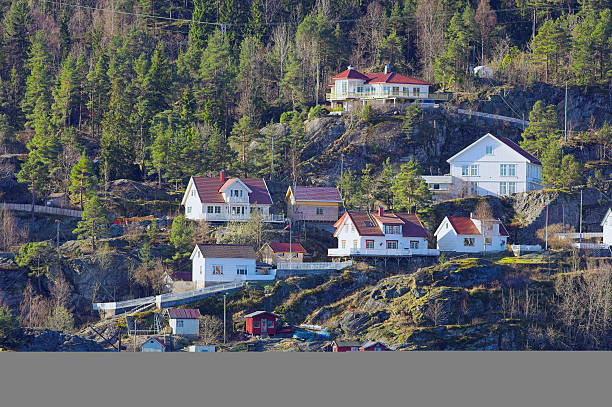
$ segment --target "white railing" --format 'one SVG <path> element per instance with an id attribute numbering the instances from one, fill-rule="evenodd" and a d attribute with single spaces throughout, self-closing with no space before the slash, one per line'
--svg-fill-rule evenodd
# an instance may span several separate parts
<path id="1" fill-rule="evenodd" d="M 479 112 L 475 112 L 471 110 L 457 109 L 457 113 L 473 116 L 483 117 L 492 119 L 504 121 L 512 123 L 520 124 L 525 127 L 529 125 L 528 121 L 511 117 L 493 114 Z"/>
<path id="2" fill-rule="evenodd" d="M 43 213 L 47 214 L 64 216 L 75 217 L 79 218 L 82 217 L 82 211 L 70 209 L 38 205 L 34 205 L 34 213 Z M 2 203 L 0 206 L 0 210 L 8 210 L 30 212 L 32 209 L 32 204 L 26 204 Z"/>
<path id="3" fill-rule="evenodd" d="M 401 92 L 385 92 L 381 91 L 367 92 L 346 91 L 348 92 L 334 92 L 326 94 L 326 100 L 343 100 L 348 98 L 371 99 L 405 98 L 416 99 L 425 99 L 448 100 L 448 97 L 440 96 L 430 98 L 433 94 L 425 93 L 413 94 Z"/>
<path id="4" fill-rule="evenodd" d="M 206 213 L 204 218 L 208 221 L 247 221 L 252 217 L 251 213 L 242 215 L 232 214 L 214 214 Z M 284 215 L 268 214 L 270 215 L 259 215 L 263 222 L 276 222 L 281 223 L 285 221 Z"/>
<path id="5" fill-rule="evenodd" d="M 579 239 L 582 237 L 583 239 L 596 238 L 603 238 L 603 232 L 585 232 L 581 233 L 577 232 L 574 232 L 570 233 L 557 233 L 556 236 L 560 239 L 567 239 L 565 238 L 573 239 Z"/>
<path id="6" fill-rule="evenodd" d="M 353 248 L 336 248 L 334 249 L 328 249 L 328 256 L 333 257 L 367 256 L 372 257 L 406 257 L 418 255 L 427 256 L 439 256 L 439 250 L 435 249 L 375 249 Z"/>
<path id="7" fill-rule="evenodd" d="M 341 270 L 348 267 L 352 266 L 353 262 L 351 261 L 346 261 L 344 262 L 318 262 L 296 263 L 277 263 L 277 269 L 280 270 Z"/>

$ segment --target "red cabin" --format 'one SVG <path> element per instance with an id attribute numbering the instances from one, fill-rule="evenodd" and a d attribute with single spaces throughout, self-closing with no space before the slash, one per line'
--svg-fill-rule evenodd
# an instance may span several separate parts
<path id="1" fill-rule="evenodd" d="M 276 334 L 278 316 L 274 314 L 264 311 L 258 311 L 245 315 L 246 323 L 246 330 L 247 334 L 254 335 L 268 335 L 272 336 Z"/>
<path id="2" fill-rule="evenodd" d="M 359 347 L 359 351 L 389 351 L 390 349 L 384 344 L 380 342 L 376 341 L 370 341 L 363 344 L 363 345 Z"/>
<path id="3" fill-rule="evenodd" d="M 332 352 L 341 352 L 358 351 L 361 345 L 361 342 L 355 341 L 333 341 L 332 344 Z"/>

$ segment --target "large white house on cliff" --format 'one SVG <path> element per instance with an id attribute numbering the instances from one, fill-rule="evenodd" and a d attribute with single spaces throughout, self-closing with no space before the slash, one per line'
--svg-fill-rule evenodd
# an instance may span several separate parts
<path id="1" fill-rule="evenodd" d="M 541 161 L 509 139 L 504 137 L 496 137 L 488 133 L 447 160 L 450 165 L 450 173 L 446 175 L 428 176 L 423 177 L 436 198 L 452 198 L 463 195 L 484 195 L 501 196 L 534 190 L 541 188 Z"/>
<path id="2" fill-rule="evenodd" d="M 368 104 L 377 107 L 382 107 L 386 105 L 406 104 L 418 100 L 431 99 L 431 95 L 429 89 L 432 84 L 425 81 L 390 71 L 387 64 L 384 72 L 362 73 L 350 66 L 344 71 L 332 77 L 329 85 L 331 89 L 326 98 L 331 104 L 332 109 L 339 108 L 349 111 L 356 107 Z"/>

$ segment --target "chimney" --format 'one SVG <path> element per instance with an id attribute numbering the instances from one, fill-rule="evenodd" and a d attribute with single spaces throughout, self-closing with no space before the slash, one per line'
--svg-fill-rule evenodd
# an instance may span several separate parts
<path id="1" fill-rule="evenodd" d="M 226 171 L 222 170 L 220 172 L 220 179 L 223 183 L 224 182 L 226 181 L 225 172 Z"/>
<path id="2" fill-rule="evenodd" d="M 350 65 L 346 68 L 349 70 L 353 70 L 354 69 L 352 65 Z"/>
<path id="3" fill-rule="evenodd" d="M 379 206 L 378 209 L 378 215 L 380 216 L 384 216 L 384 210 L 382 206 Z"/>
<path id="4" fill-rule="evenodd" d="M 389 69 L 389 64 L 385 64 L 384 73 L 387 74 L 390 72 Z"/>
<path id="5" fill-rule="evenodd" d="M 474 218 L 473 213 L 474 212 L 470 212 L 470 219 L 473 219 Z"/>

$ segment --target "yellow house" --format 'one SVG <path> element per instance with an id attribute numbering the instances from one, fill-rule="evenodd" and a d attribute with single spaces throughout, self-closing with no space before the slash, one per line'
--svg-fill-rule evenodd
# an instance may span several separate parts
<path id="1" fill-rule="evenodd" d="M 287 211 L 288 217 L 295 221 L 316 221 L 333 222 L 338 221 L 339 205 L 343 202 L 336 187 L 312 187 L 298 186 L 294 187 L 290 186 L 286 193 L 285 200 L 287 204 Z"/>

